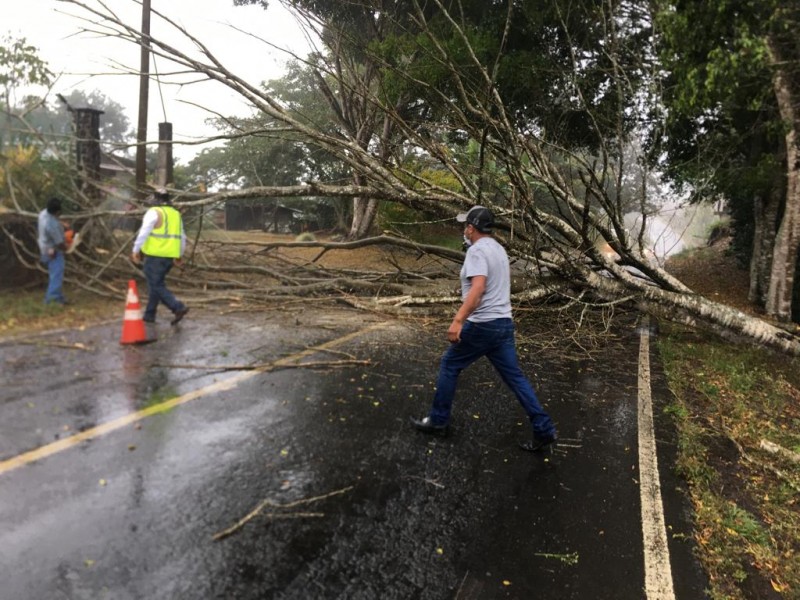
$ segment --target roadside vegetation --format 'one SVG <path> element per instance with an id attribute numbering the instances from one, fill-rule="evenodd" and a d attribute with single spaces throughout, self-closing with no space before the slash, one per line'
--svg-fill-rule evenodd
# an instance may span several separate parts
<path id="1" fill-rule="evenodd" d="M 800 360 L 766 350 L 725 340 L 669 323 L 663 323 L 657 342 L 674 400 L 666 409 L 677 424 L 679 450 L 676 468 L 687 482 L 695 514 L 695 537 L 698 553 L 709 577 L 709 595 L 715 600 L 779 598 L 800 599 Z M 747 311 L 746 273 L 736 268 L 733 258 L 718 249 L 703 249 L 673 261 L 673 268 L 685 279 L 691 279 L 697 291 L 720 298 L 724 302 Z"/>
<path id="2" fill-rule="evenodd" d="M 73 292 L 68 283 L 66 288 L 70 296 L 70 304 L 66 306 L 56 305 L 44 305 L 43 299 L 46 283 L 44 279 L 42 285 L 36 288 L 4 290 L 0 291 L 0 338 L 21 336 L 40 331 L 59 329 L 71 329 L 83 327 L 110 318 L 119 318 L 121 326 L 125 305 L 125 297 L 118 300 L 111 300 L 93 293 L 77 291 Z"/>

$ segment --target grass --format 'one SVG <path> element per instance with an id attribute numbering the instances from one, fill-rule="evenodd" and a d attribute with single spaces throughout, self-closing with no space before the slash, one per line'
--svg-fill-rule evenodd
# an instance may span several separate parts
<path id="1" fill-rule="evenodd" d="M 118 317 L 121 324 L 125 306 L 124 296 L 117 302 L 90 293 L 72 290 L 70 285 L 68 289 L 70 304 L 66 306 L 51 304 L 46 305 L 43 301 L 44 289 L 10 290 L 0 291 L 0 337 L 16 336 L 45 330 L 82 327 L 89 323 L 108 318 Z"/>
<path id="2" fill-rule="evenodd" d="M 800 361 L 755 348 L 739 346 L 668 324 L 662 330 L 659 348 L 675 401 L 667 409 L 677 425 L 679 450 L 677 468 L 688 483 L 695 512 L 695 536 L 699 556 L 709 576 L 709 594 L 712 599 L 800 598 L 800 464 L 761 449 L 761 441 L 766 440 L 793 451 L 800 447 Z"/>

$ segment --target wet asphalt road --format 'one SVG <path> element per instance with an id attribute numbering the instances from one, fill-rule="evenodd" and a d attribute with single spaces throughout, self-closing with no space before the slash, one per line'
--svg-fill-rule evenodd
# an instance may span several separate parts
<path id="1" fill-rule="evenodd" d="M 444 328 L 363 316 L 359 313 L 227 315 L 198 311 L 179 326 L 158 325 L 159 342 L 135 347 L 118 345 L 121 322 L 0 344 L 0 600 L 269 598 L 418 599 L 645 599 L 638 473 L 636 404 L 638 335 L 634 323 L 621 323 L 605 360 L 567 359 L 546 351 L 522 353 L 523 365 L 558 425 L 562 442 L 552 457 L 518 451 L 517 442 L 528 435 L 521 410 L 485 360 L 461 374 L 451 437 L 431 439 L 410 429 L 406 418 L 426 413 L 444 340 Z M 654 395 L 661 478 L 676 599 L 702 599 L 703 577 L 691 556 L 689 511 L 678 481 L 672 474 L 673 436 L 662 410 L 668 396 L 654 356 Z M 286 358 L 307 361 L 371 360 L 371 364 L 317 370 L 227 371 L 189 367 L 263 364 Z M 109 422 L 119 427 L 86 441 L 73 436 Z M 214 535 L 231 527 L 261 504 L 261 511 L 225 538 L 214 541 Z M 57 452 L 25 455 L 66 439 Z M 304 350 L 328 342 L 331 347 L 302 355 Z M 349 334 L 379 324 L 358 336 Z"/>

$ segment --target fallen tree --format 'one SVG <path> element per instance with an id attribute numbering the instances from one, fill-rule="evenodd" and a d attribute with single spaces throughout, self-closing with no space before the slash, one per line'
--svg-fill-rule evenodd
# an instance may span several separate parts
<path id="1" fill-rule="evenodd" d="M 537 288 L 560 294 L 567 286 L 571 297 L 587 292 L 608 302 L 624 302 L 661 317 L 740 336 L 790 354 L 800 354 L 800 338 L 784 329 L 698 296 L 648 256 L 643 227 L 637 232 L 626 228 L 623 217 L 632 200 L 624 201 L 627 169 L 624 147 L 632 136 L 641 135 L 641 123 L 629 118 L 633 107 L 646 101 L 648 49 L 641 45 L 641 28 L 649 26 L 649 17 L 627 1 L 589 8 L 580 23 L 602 23 L 587 47 L 570 37 L 569 20 L 556 9 L 553 14 L 571 53 L 561 64 L 570 108 L 581 112 L 593 142 L 575 145 L 545 129 L 531 114 L 522 114 L 498 84 L 498 71 L 508 42 L 532 16 L 527 4 L 508 3 L 491 52 L 477 46 L 473 25 L 464 12 L 450 13 L 448 4 L 435 0 L 424 10 L 416 1 L 401 4 L 410 16 L 403 25 L 414 29 L 402 40 L 409 45 L 407 57 L 394 61 L 376 49 L 369 59 L 382 68 L 379 84 L 349 90 L 381 115 L 387 137 L 372 145 L 345 128 L 319 128 L 262 88 L 243 79 L 217 59 L 205 44 L 165 15 L 153 11 L 170 30 L 161 37 L 144 37 L 136 27 L 124 22 L 101 2 L 90 0 L 60 0 L 82 9 L 87 16 L 86 31 L 149 46 L 154 54 L 183 71 L 216 81 L 239 94 L 274 123 L 271 136 L 291 135 L 336 156 L 353 174 L 359 185 L 338 185 L 313 180 L 296 186 L 264 187 L 179 198 L 178 205 L 194 209 L 238 198 L 273 196 L 358 198 L 398 203 L 432 217 L 447 219 L 475 204 L 485 204 L 497 214 L 499 235 L 528 283 L 526 293 L 535 298 Z M 278 280 L 283 293 L 313 294 L 347 290 L 375 297 L 379 289 L 402 299 L 404 306 L 415 302 L 381 275 L 369 284 L 332 273 L 299 277 L 274 270 L 261 273 Z M 398 96 L 414 94 L 440 118 L 421 119 L 419 110 L 410 114 L 398 108 Z M 386 236 L 379 243 L 455 259 L 458 254 Z M 416 67 L 422 61 L 435 66 L 447 85 L 424 79 Z M 455 151 L 452 137 L 477 145 L 477 159 Z M 423 160 L 448 176 L 449 186 L 419 166 Z M 633 202 L 643 215 L 648 214 L 648 199 L 644 190 Z M 308 27 L 335 27 L 335 23 L 318 21 L 313 13 L 306 12 Z M 602 114 L 593 101 L 602 91 L 604 104 Z M 613 249 L 615 256 L 599 251 L 603 243 Z M 342 76 L 332 70 L 321 75 L 334 79 Z M 183 50 L 177 36 L 195 50 Z M 349 246 L 319 245 L 320 250 Z M 584 77 L 596 65 L 593 78 Z M 345 88 L 349 81 L 336 81 Z"/>

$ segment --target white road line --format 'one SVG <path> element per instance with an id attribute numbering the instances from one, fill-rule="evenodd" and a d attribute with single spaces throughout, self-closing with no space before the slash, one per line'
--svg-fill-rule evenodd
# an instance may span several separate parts
<path id="1" fill-rule="evenodd" d="M 646 316 L 641 324 L 638 369 L 638 435 L 640 482 L 641 515 L 643 532 L 645 571 L 645 592 L 648 600 L 675 600 L 660 485 L 653 419 L 649 354 L 649 320 Z"/>

